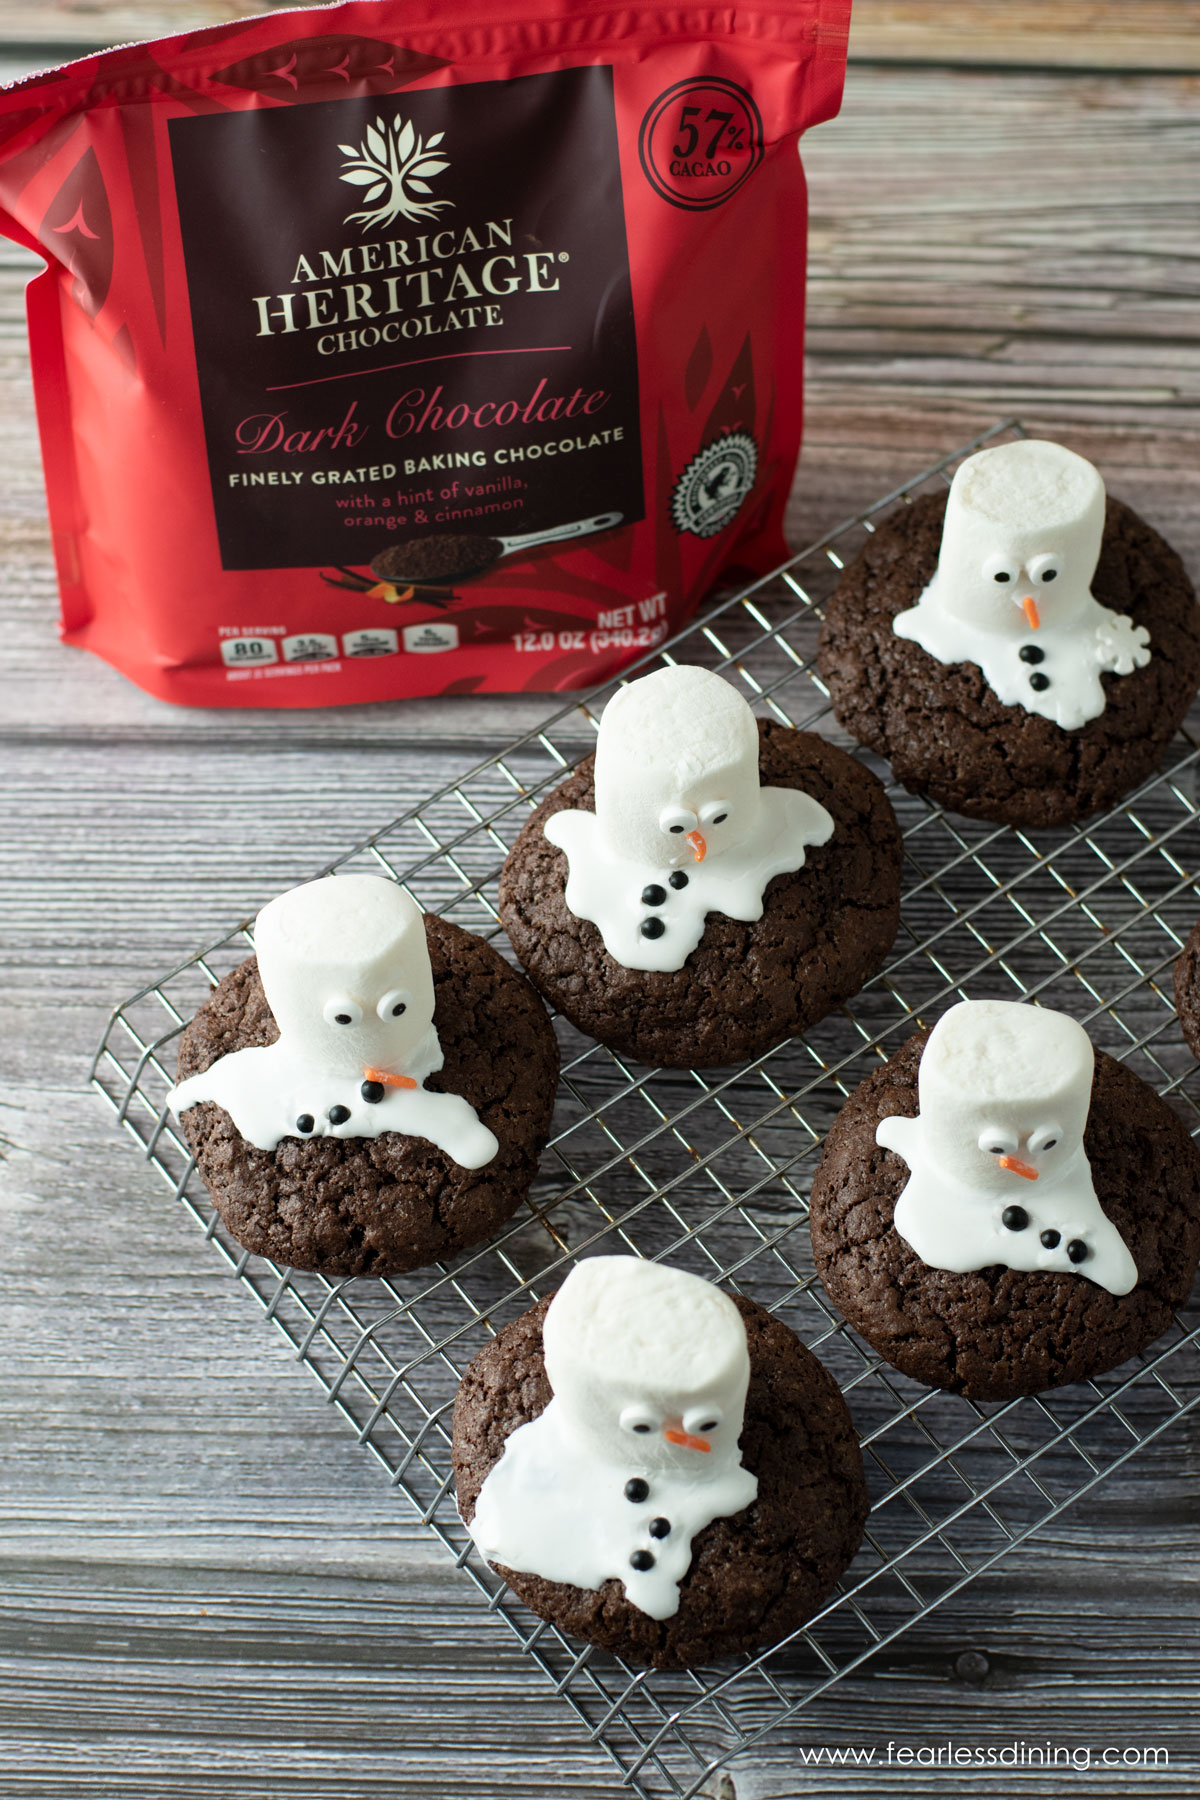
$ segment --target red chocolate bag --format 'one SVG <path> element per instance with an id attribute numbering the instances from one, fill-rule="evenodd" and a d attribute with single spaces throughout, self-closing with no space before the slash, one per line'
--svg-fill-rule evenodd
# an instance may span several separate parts
<path id="1" fill-rule="evenodd" d="M 599 682 L 669 635 L 730 562 L 761 572 L 786 554 L 780 524 L 800 439 L 806 200 L 795 136 L 839 107 L 850 0 L 806 0 L 732 7 L 608 6 L 564 0 L 356 0 L 351 4 L 280 13 L 90 57 L 0 93 L 0 227 L 49 261 L 27 295 L 34 374 L 66 641 L 93 650 L 158 697 L 201 705 L 316 705 L 434 693 L 570 688 Z"/>

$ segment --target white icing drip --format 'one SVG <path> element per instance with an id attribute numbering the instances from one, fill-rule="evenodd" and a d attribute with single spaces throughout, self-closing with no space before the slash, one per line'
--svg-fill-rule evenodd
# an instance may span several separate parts
<path id="1" fill-rule="evenodd" d="M 1003 631 L 971 623 L 942 608 L 940 598 L 946 579 L 936 573 L 915 606 L 897 615 L 892 623 L 896 635 L 916 642 L 938 661 L 946 665 L 967 662 L 976 664 L 999 701 L 1049 719 L 1065 730 L 1075 730 L 1105 711 L 1106 695 L 1100 677 L 1103 671 L 1126 675 L 1150 662 L 1149 632 L 1126 616 L 1103 606 L 1090 593 L 1068 622 L 1059 627 L 1045 621 L 1034 631 L 1016 616 Z M 1035 664 L 1021 659 L 1021 649 L 1031 647 L 1042 651 L 1042 660 Z M 1045 676 L 1048 686 L 1031 685 L 1031 676 Z"/>
<path id="2" fill-rule="evenodd" d="M 683 1270 L 629 1256 L 590 1257 L 574 1267 L 546 1311 L 542 1332 L 545 1368 L 554 1396 L 539 1419 L 515 1429 L 481 1487 L 471 1531 L 484 1557 L 510 1568 L 593 1590 L 610 1578 L 622 1581 L 630 1602 L 653 1618 L 670 1618 L 679 1606 L 679 1584 L 690 1566 L 692 1538 L 711 1520 L 740 1512 L 757 1498 L 757 1478 L 741 1466 L 739 1445 L 751 1368 L 745 1324 L 733 1300 L 711 1284 Z M 670 1527 L 660 1538 L 649 1527 L 662 1520 Z"/>
<path id="3" fill-rule="evenodd" d="M 700 942 L 709 912 L 752 923 L 762 917 L 764 888 L 775 875 L 798 870 L 804 866 L 806 846 L 823 846 L 833 834 L 834 822 L 827 810 L 808 795 L 790 788 L 759 789 L 756 816 L 745 837 L 725 851 L 710 852 L 703 861 L 679 865 L 688 882 L 682 889 L 670 886 L 671 867 L 623 859 L 611 849 L 597 814 L 576 810 L 555 813 L 544 828 L 547 839 L 565 852 L 570 867 L 564 896 L 570 912 L 597 925 L 609 954 L 626 969 L 677 971 Z M 652 907 L 641 900 L 644 888 L 662 887 L 667 899 Z M 653 916 L 666 927 L 660 937 L 643 936 L 641 924 Z"/>
<path id="4" fill-rule="evenodd" d="M 882 1121 L 876 1133 L 878 1143 L 902 1156 L 912 1172 L 895 1209 L 895 1228 L 926 1265 L 955 1272 L 968 1272 L 997 1264 L 1014 1270 L 1080 1274 L 1118 1297 L 1132 1290 L 1138 1279 L 1136 1264 L 1118 1232 L 1099 1206 L 1085 1152 L 1080 1145 L 1056 1179 L 1019 1185 L 1030 1190 L 1003 1195 L 973 1189 L 953 1179 L 930 1158 L 918 1119 L 895 1116 Z M 1009 1230 L 1001 1220 L 1005 1208 L 1020 1204 L 1030 1219 L 1024 1230 Z M 1073 1264 L 1066 1252 L 1069 1242 L 1085 1242 L 1089 1253 L 1085 1261 Z M 1051 1249 L 1041 1245 L 1042 1232 L 1058 1231 L 1059 1243 Z"/>
<path id="5" fill-rule="evenodd" d="M 243 1139 L 270 1152 L 286 1137 L 374 1138 L 390 1131 L 429 1141 L 464 1168 L 484 1167 L 498 1153 L 498 1142 L 461 1096 L 426 1091 L 424 1081 L 444 1065 L 434 1018 L 434 988 L 423 914 L 411 897 L 394 882 L 370 875 L 329 876 L 286 892 L 264 906 L 256 921 L 255 942 L 262 989 L 281 1036 L 274 1045 L 237 1050 L 174 1088 L 168 1101 L 178 1115 L 199 1102 L 216 1102 L 229 1113 Z M 406 1077 L 417 1085 L 405 1089 L 382 1083 L 383 1097 L 374 1104 L 363 1099 L 363 1083 L 374 1069 Z M 328 1114 L 339 1107 L 349 1115 L 335 1125 Z M 312 1120 L 312 1129 L 300 1131 L 299 1119 Z"/>
<path id="6" fill-rule="evenodd" d="M 876 1142 L 904 1158 L 911 1172 L 895 1209 L 895 1229 L 928 1266 L 962 1273 L 998 1264 L 1016 1270 L 1075 1273 L 1120 1296 L 1135 1287 L 1139 1275 L 1131 1254 L 1097 1199 L 1083 1142 L 1094 1074 L 1094 1052 L 1084 1028 L 1064 1014 L 1027 1004 L 988 1000 L 960 1002 L 939 1019 L 923 1050 L 918 1072 L 919 1116 L 890 1115 L 877 1126 Z"/>
<path id="7" fill-rule="evenodd" d="M 757 1498 L 758 1478 L 738 1464 L 709 1473 L 701 1468 L 706 1458 L 694 1452 L 697 1474 L 614 1464 L 588 1455 L 566 1421 L 562 1402 L 556 1396 L 537 1419 L 514 1430 L 480 1490 L 470 1531 L 485 1559 L 519 1571 L 593 1590 L 610 1578 L 622 1581 L 628 1601 L 654 1619 L 668 1619 L 679 1609 L 679 1585 L 690 1566 L 693 1538 L 715 1518 L 733 1516 Z M 624 1495 L 625 1482 L 640 1476 L 648 1483 L 648 1498 L 635 1504 Z M 654 1556 L 653 1567 L 642 1572 L 631 1567 L 630 1557 L 639 1550 Z M 660 1517 L 671 1523 L 668 1537 L 651 1537 L 649 1522 Z"/>
<path id="8" fill-rule="evenodd" d="M 1065 730 L 1075 730 L 1105 711 L 1102 672 L 1126 675 L 1149 662 L 1149 632 L 1094 600 L 1090 586 L 1099 558 L 1107 506 L 1103 481 L 1092 465 L 1072 451 L 1046 440 L 1022 439 L 979 452 L 959 465 L 948 495 L 937 570 L 916 604 L 893 620 L 895 634 L 915 642 L 942 664 L 975 663 L 1000 702 L 1047 718 Z"/>
<path id="9" fill-rule="evenodd" d="M 498 1141 L 462 1096 L 428 1091 L 422 1083 L 444 1065 L 436 1029 L 431 1024 L 404 1071 L 418 1086 L 408 1089 L 385 1086 L 383 1098 L 372 1105 L 361 1097 L 365 1074 L 334 1073 L 290 1049 L 282 1038 L 269 1047 L 248 1047 L 220 1058 L 207 1069 L 178 1083 L 167 1099 L 178 1116 L 200 1102 L 214 1102 L 228 1111 L 241 1137 L 261 1150 L 272 1152 L 285 1137 L 375 1138 L 388 1131 L 429 1141 L 466 1169 L 485 1167 L 498 1153 Z M 339 1124 L 331 1123 L 328 1112 L 338 1106 L 346 1107 L 349 1116 Z M 299 1132 L 296 1120 L 306 1115 L 314 1120 L 312 1132 Z"/>

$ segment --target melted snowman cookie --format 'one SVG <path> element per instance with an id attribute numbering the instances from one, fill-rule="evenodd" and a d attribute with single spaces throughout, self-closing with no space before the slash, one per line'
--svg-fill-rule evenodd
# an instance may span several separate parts
<path id="1" fill-rule="evenodd" d="M 807 847 L 826 844 L 835 832 L 829 811 L 804 792 L 759 786 L 759 731 L 748 705 L 726 681 L 703 669 L 679 664 L 645 676 L 622 689 L 604 709 L 595 756 L 595 812 L 557 811 L 545 825 L 546 838 L 565 852 L 569 867 L 565 901 L 572 914 L 597 925 L 609 954 L 626 969 L 678 971 L 699 943 L 711 912 L 747 922 L 762 918 L 764 892 L 773 876 L 802 869 Z"/>
<path id="2" fill-rule="evenodd" d="M 906 1160 L 911 1173 L 895 1209 L 895 1228 L 929 1266 L 963 1272 L 999 1264 L 1011 1269 L 1074 1272 L 1121 1296 L 1136 1286 L 1137 1268 L 1119 1233 L 1100 1208 L 1083 1142 L 1093 1081 L 1094 1053 L 1086 1033 L 1073 1019 L 1045 1008 L 1000 1001 L 962 1001 L 941 1018 L 928 1039 L 919 1068 L 920 1115 L 883 1119 L 876 1132 L 877 1141 Z"/>
<path id="3" fill-rule="evenodd" d="M 544 1322 L 545 1362 L 554 1397 L 540 1417 L 513 1433 L 478 1494 L 470 1530 L 488 1561 L 589 1589 L 618 1578 L 630 1602 L 654 1619 L 668 1619 L 679 1607 L 679 1585 L 690 1564 L 692 1539 L 713 1519 L 742 1511 L 757 1497 L 757 1479 L 741 1465 L 739 1443 L 750 1370 L 745 1327 L 729 1296 L 693 1275 L 633 1257 L 595 1257 L 575 1267 L 555 1297 Z"/>
<path id="4" fill-rule="evenodd" d="M 1028 1004 L 980 1002 L 953 1009 L 933 1031 L 913 1037 L 850 1096 L 830 1130 L 811 1194 L 810 1219 L 815 1264 L 833 1304 L 879 1353 L 916 1380 L 985 1400 L 1004 1400 L 1097 1375 L 1118 1365 L 1166 1331 L 1191 1289 L 1200 1252 L 1200 1151 L 1171 1107 L 1131 1070 L 1091 1047 L 1078 1025 Z"/>
<path id="5" fill-rule="evenodd" d="M 381 935 L 401 934 L 377 970 L 370 967 L 371 918 L 360 919 L 352 936 L 333 939 L 328 952 L 339 967 L 313 971 L 293 984 L 295 910 L 288 906 L 258 928 L 274 1004 L 268 1004 L 258 962 L 251 957 L 225 976 L 181 1035 L 176 1096 L 183 1132 L 225 1227 L 244 1248 L 284 1265 L 333 1277 L 395 1274 L 446 1260 L 490 1235 L 523 1204 L 548 1135 L 558 1074 L 557 1043 L 547 1013 L 529 984 L 488 942 L 434 915 L 418 916 L 419 939 L 410 933 L 408 904 L 395 910 L 390 884 L 371 877 L 365 903 L 388 912 Z M 354 891 L 349 877 L 313 886 L 347 889 L 333 898 L 344 924 Z"/>
<path id="6" fill-rule="evenodd" d="M 1106 699 L 1101 673 L 1127 675 L 1150 662 L 1150 632 L 1095 600 L 1090 587 L 1099 559 L 1106 509 L 1104 482 L 1092 465 L 1060 445 L 1033 439 L 1004 444 L 969 457 L 957 471 L 950 490 L 937 569 L 915 606 L 896 615 L 892 625 L 896 635 L 913 640 L 942 664 L 976 663 L 998 701 L 1048 718 L 1065 730 L 1075 731 L 1105 711 Z"/>
<path id="7" fill-rule="evenodd" d="M 218 1104 L 229 1113 L 243 1138 L 260 1150 L 273 1151 L 285 1137 L 376 1137 L 390 1131 L 427 1139 L 467 1168 L 479 1168 L 497 1155 L 497 1139 L 459 1095 L 427 1091 L 424 1082 L 444 1065 L 434 1019 L 434 990 L 422 912 L 398 884 L 373 876 L 334 876 L 293 889 L 270 902 L 256 918 L 255 937 L 259 974 L 280 1034 L 275 1044 L 238 1050 L 173 1088 L 169 1102 L 178 1115 L 203 1101 Z"/>
<path id="8" fill-rule="evenodd" d="M 629 1258 L 602 1257 L 572 1298 L 567 1287 L 506 1325 L 478 1354 L 464 1376 L 454 1406 L 453 1451 L 459 1510 L 480 1543 L 505 1544 L 522 1566 L 494 1559 L 514 1592 L 542 1618 L 633 1663 L 688 1668 L 779 1642 L 821 1606 L 858 1546 L 868 1510 L 861 1455 L 846 1406 L 833 1379 L 783 1322 L 740 1295 L 727 1299 L 693 1276 L 647 1264 L 645 1277 L 628 1275 Z M 587 1285 L 609 1290 L 617 1330 L 593 1338 L 584 1320 L 608 1317 Z M 527 1572 L 530 1567 L 560 1569 L 557 1579 Z M 556 1328 L 548 1318 L 566 1300 Z"/>
<path id="9" fill-rule="evenodd" d="M 654 1065 L 701 1069 L 744 1061 L 813 1026 L 878 971 L 894 939 L 898 920 L 903 844 L 882 783 L 862 762 L 818 735 L 760 719 L 757 729 L 761 792 L 787 789 L 818 802 L 836 823 L 827 844 L 807 847 L 802 868 L 774 876 L 764 892 L 761 918 L 748 922 L 710 911 L 699 943 L 678 970 L 630 970 L 609 953 L 597 926 L 573 913 L 565 897 L 570 875 L 567 857 L 551 840 L 555 818 L 565 813 L 595 817 L 593 766 L 587 761 L 542 802 L 523 827 L 502 872 L 497 907 L 521 964 L 548 1001 L 578 1028 L 623 1056 Z M 697 866 L 685 846 L 686 861 L 654 881 L 672 900 L 681 877 L 690 883 Z M 658 894 L 650 894 L 637 918 L 653 917 Z"/>
<path id="10" fill-rule="evenodd" d="M 1052 718 L 1000 701 L 975 662 L 943 662 L 894 629 L 895 616 L 913 610 L 938 565 L 947 495 L 932 492 L 901 506 L 882 521 L 842 576 L 821 630 L 817 663 L 839 721 L 861 745 L 887 759 L 899 783 L 952 811 L 995 822 L 1035 828 L 1064 825 L 1106 810 L 1156 771 L 1200 684 L 1200 607 L 1179 557 L 1149 525 L 1121 501 L 1108 497 L 1100 557 L 1091 586 L 1098 603 L 1148 630 L 1153 652 L 1148 663 L 1127 676 L 1099 675 L 1107 700 L 1102 712 L 1068 735 Z M 1012 603 L 1013 648 L 1038 647 L 1039 637 Z"/>

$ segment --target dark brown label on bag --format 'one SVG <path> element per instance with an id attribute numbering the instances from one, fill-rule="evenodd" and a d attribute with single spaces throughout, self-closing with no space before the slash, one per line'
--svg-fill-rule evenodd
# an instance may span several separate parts
<path id="1" fill-rule="evenodd" d="M 588 67 L 523 78 L 172 120 L 169 128 L 221 563 L 227 570 L 364 564 L 396 542 L 450 532 L 505 540 L 586 521 L 594 529 L 643 517 L 636 348 L 610 68 Z"/>

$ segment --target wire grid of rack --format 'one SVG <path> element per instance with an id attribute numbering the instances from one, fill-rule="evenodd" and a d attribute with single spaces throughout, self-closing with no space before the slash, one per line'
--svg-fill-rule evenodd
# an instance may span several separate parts
<path id="1" fill-rule="evenodd" d="M 885 970 L 858 997 L 805 1035 L 736 1070 L 656 1072 L 628 1064 L 558 1021 L 564 1066 L 552 1141 L 526 1210 L 491 1242 L 454 1262 L 404 1278 L 330 1281 L 250 1258 L 223 1232 L 164 1099 L 173 1076 L 172 1042 L 215 981 L 248 952 L 247 925 L 169 973 L 116 1010 L 97 1056 L 93 1077 L 126 1129 L 478 1591 L 488 1613 L 505 1622 L 641 1796 L 696 1796 L 737 1753 L 797 1714 L 1200 1404 L 1200 1321 L 1182 1320 L 1146 1354 L 1102 1379 L 1003 1405 L 982 1405 L 918 1386 L 878 1360 L 830 1308 L 812 1269 L 805 1200 L 825 1133 L 846 1095 L 912 1032 L 961 996 L 1041 998 L 1081 1018 L 1096 1041 L 1181 1105 L 1200 1130 L 1200 1076 L 1175 1027 L 1170 967 L 1195 918 L 1197 740 L 1181 732 L 1160 774 L 1085 830 L 1030 833 L 962 821 L 891 786 L 907 849 L 902 928 Z M 649 1673 L 571 1641 L 527 1612 L 476 1554 L 456 1514 L 449 1456 L 449 1412 L 460 1373 L 489 1335 L 557 1285 L 572 1258 L 615 1249 L 662 1257 L 748 1293 L 785 1317 L 839 1378 L 862 1438 L 874 1503 L 864 1546 L 829 1604 L 783 1647 L 736 1664 L 677 1674 Z M 421 903 L 503 943 L 494 904 L 499 865 L 528 812 L 590 745 L 598 703 L 611 688 L 568 707 L 332 864 L 398 877 Z M 948 480 L 952 465 L 982 444 L 1021 431 L 1011 420 L 961 449 L 750 588 L 724 601 L 641 665 L 684 659 L 722 670 L 762 712 L 796 726 L 837 735 L 812 659 L 823 600 L 882 512 Z"/>

